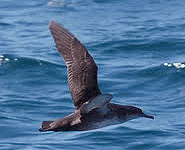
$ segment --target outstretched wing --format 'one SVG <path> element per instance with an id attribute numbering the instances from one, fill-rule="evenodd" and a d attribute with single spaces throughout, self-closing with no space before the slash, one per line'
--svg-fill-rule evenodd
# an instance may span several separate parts
<path id="1" fill-rule="evenodd" d="M 93 59 L 86 49 L 77 38 L 61 25 L 58 25 L 56 22 L 52 21 L 49 26 L 58 50 L 64 59 L 67 66 L 68 78 L 68 85 L 73 99 L 74 105 L 78 108 L 84 103 L 100 94 L 102 94 L 101 93 L 98 87 L 97 76 L 97 72 L 98 68 Z"/>

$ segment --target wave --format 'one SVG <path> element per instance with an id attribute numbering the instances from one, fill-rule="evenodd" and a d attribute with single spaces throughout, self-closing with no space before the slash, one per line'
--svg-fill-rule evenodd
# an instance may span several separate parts
<path id="1" fill-rule="evenodd" d="M 179 51 L 183 49 L 184 49 L 185 44 L 185 40 L 179 39 L 170 39 L 162 41 L 158 40 L 159 41 L 154 41 L 140 40 L 136 40 L 132 39 L 134 40 L 124 40 L 104 41 L 100 41 L 102 42 L 92 46 L 94 48 L 99 48 L 108 50 L 115 49 L 113 50 L 129 51 L 127 52 L 131 51 L 132 52 L 137 50 L 138 51 L 157 51 L 162 52 L 160 51 L 174 52 L 174 50 Z"/>
<path id="2" fill-rule="evenodd" d="M 5 54 L 0 56 L 0 75 L 2 82 L 3 80 L 2 89 L 4 86 L 5 90 L 9 84 L 12 84 L 12 87 L 16 88 L 15 86 L 17 85 L 25 87 L 25 89 L 29 89 L 29 87 L 34 87 L 38 88 L 42 86 L 49 86 L 59 84 L 64 82 L 67 81 L 67 77 L 66 68 L 64 64 L 63 65 L 59 65 L 56 63 L 51 62 L 39 59 L 30 58 L 26 57 L 22 57 L 11 55 L 10 55 Z"/>
<path id="3" fill-rule="evenodd" d="M 0 54 L 0 65 L 7 65 L 16 67 L 20 68 L 18 67 L 28 66 L 26 67 L 32 66 L 32 67 L 36 66 L 40 66 L 45 65 L 50 66 L 61 67 L 63 66 L 58 64 L 54 62 L 52 62 L 47 60 L 47 61 L 42 59 L 36 58 L 26 57 L 22 57 L 14 55 L 6 54 Z"/>

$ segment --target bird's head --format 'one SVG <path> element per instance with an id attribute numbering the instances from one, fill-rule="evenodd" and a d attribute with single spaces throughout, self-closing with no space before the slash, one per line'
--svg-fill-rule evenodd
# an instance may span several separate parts
<path id="1" fill-rule="evenodd" d="M 133 106 L 128 106 L 127 110 L 128 114 L 128 118 L 129 116 L 132 117 L 137 117 L 135 118 L 139 117 L 143 117 L 147 118 L 154 119 L 154 116 L 150 115 L 144 113 L 143 110 L 137 107 Z"/>
<path id="2" fill-rule="evenodd" d="M 123 114 L 120 116 L 125 117 L 127 118 L 125 118 L 126 120 L 126 121 L 140 117 L 151 118 L 149 119 L 154 119 L 154 116 L 150 115 L 144 113 L 143 110 L 137 107 L 133 106 L 129 105 L 131 106 L 124 106 L 123 111 L 122 109 Z"/>

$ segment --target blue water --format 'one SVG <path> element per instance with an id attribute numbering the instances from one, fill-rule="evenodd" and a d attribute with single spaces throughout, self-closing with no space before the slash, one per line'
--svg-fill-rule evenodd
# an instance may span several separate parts
<path id="1" fill-rule="evenodd" d="M 160 1 L 152 0 L 148 1 L 144 0 L 129 1 L 117 0 L 113 1 L 107 0 L 73 0 L 53 2 L 54 1 L 40 0 L 21 1 L 15 0 L 1 0 L 0 9 L 0 134 L 0 149 L 45 149 L 70 149 L 74 149 L 78 150 L 91 149 L 101 150 L 104 149 L 115 149 L 120 150 L 124 149 L 133 150 L 145 149 L 156 150 L 170 150 L 185 149 L 185 69 L 183 64 L 185 60 L 185 1 L 174 1 L 166 0 Z M 50 20 L 55 20 L 66 27 L 84 43 L 95 60 L 99 68 L 99 86 L 103 93 L 111 93 L 113 97 L 112 101 L 119 104 L 135 105 L 141 108 L 147 113 L 155 116 L 154 120 L 143 118 L 136 119 L 122 124 L 107 127 L 95 130 L 75 132 L 39 132 L 38 130 L 43 120 L 53 120 L 64 117 L 74 111 L 74 107 L 72 103 L 67 84 L 67 79 L 66 68 L 63 60 L 57 52 L 52 38 L 48 28 L 48 24 Z M 178 66 L 173 63 L 183 63 Z"/>

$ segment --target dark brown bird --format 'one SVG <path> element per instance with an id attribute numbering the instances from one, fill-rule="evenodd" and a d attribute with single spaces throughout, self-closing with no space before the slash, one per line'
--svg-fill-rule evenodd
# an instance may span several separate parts
<path id="1" fill-rule="evenodd" d="M 77 38 L 61 25 L 58 25 L 56 22 L 52 21 L 49 26 L 51 32 L 55 41 L 57 49 L 64 59 L 67 66 L 68 78 L 68 84 L 74 104 L 76 108 L 75 112 L 68 116 L 62 119 L 59 119 L 55 121 L 43 121 L 42 126 L 38 131 L 71 131 L 86 130 L 95 129 L 106 126 L 110 125 L 117 124 L 136 118 L 140 117 L 144 117 L 154 119 L 154 117 L 149 115 L 145 114 L 141 109 L 134 106 L 125 105 L 121 105 L 110 103 L 111 98 L 112 100 L 112 95 L 108 94 L 102 94 L 99 88 L 98 89 L 97 72 L 98 68 L 95 62 L 84 46 Z"/>

